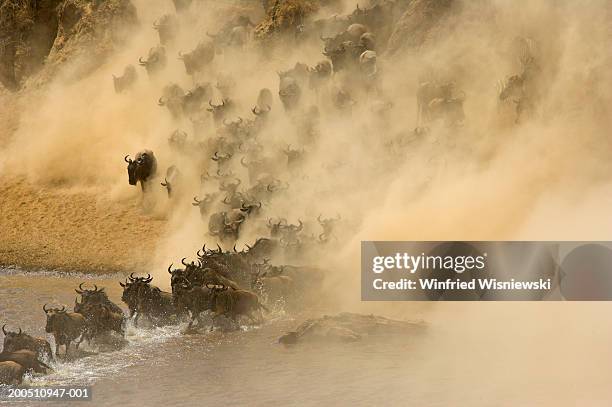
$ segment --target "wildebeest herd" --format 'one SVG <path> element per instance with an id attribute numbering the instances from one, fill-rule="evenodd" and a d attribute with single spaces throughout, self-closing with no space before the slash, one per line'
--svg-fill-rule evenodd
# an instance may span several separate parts
<path id="1" fill-rule="evenodd" d="M 323 59 L 312 66 L 298 62 L 290 69 L 278 72 L 279 113 L 291 124 L 297 143 L 278 149 L 266 140 L 264 135 L 276 106 L 274 94 L 269 88 L 260 89 L 256 100 L 243 111 L 235 78 L 224 72 L 215 72 L 211 63 L 222 54 L 239 55 L 252 45 L 254 24 L 249 17 L 239 16 L 230 20 L 215 34 L 206 33 L 193 50 L 186 52 L 177 48 L 177 34 L 181 29 L 179 16 L 189 7 L 190 1 L 174 1 L 178 15 L 165 15 L 155 21 L 154 28 L 159 36 L 159 43 L 137 60 L 151 79 L 165 71 L 173 47 L 193 82 L 193 87 L 187 91 L 175 83 L 166 84 L 157 102 L 178 123 L 191 122 L 192 134 L 176 128 L 168 138 L 169 148 L 179 159 L 159 175 L 156 153 L 147 149 L 126 157 L 129 185 L 141 184 L 143 194 L 149 194 L 153 188 L 165 187 L 169 200 L 180 199 L 185 191 L 194 190 L 192 203 L 207 226 L 207 234 L 218 242 L 215 248 L 203 246 L 192 259 L 182 258 L 181 267 L 168 266 L 171 291 L 164 291 L 153 284 L 153 278 L 132 275 L 119 283 L 123 290 L 122 299 L 129 311 L 128 315 L 110 300 L 103 287 L 79 285 L 72 313 L 64 306 L 42 305 L 47 321 L 45 331 L 54 337 L 55 357 L 47 340 L 33 337 L 22 331 L 9 331 L 3 326 L 4 344 L 0 359 L 0 384 L 20 383 L 25 372 L 45 373 L 52 368 L 48 364 L 62 353 L 64 358 L 76 351 L 81 343 L 122 342 L 128 318 L 137 326 L 145 319 L 150 327 L 189 321 L 188 329 L 204 328 L 214 329 L 220 318 L 230 325 L 245 321 L 259 325 L 267 311 L 278 305 L 289 307 L 316 300 L 325 272 L 315 266 L 287 264 L 287 258 L 296 264 L 304 264 L 306 250 L 335 244 L 340 218 L 339 214 L 306 216 L 291 223 L 285 218 L 269 212 L 270 203 L 280 194 L 291 194 L 291 180 L 306 178 L 302 170 L 304 159 L 320 137 L 319 120 L 327 110 L 338 116 L 350 116 L 353 105 L 367 101 L 377 116 L 394 106 L 381 91 L 380 82 L 384 73 L 377 60 L 390 34 L 389 27 L 400 6 L 393 1 L 382 1 L 369 8 L 358 8 L 347 15 L 295 25 L 294 39 L 321 38 Z M 461 126 L 465 119 L 463 107 L 465 93 L 455 88 L 453 82 L 427 80 L 419 83 L 416 95 L 417 114 L 416 135 L 428 132 L 428 126 L 438 122 L 449 127 Z M 516 105 L 516 123 L 528 115 L 537 99 L 535 85 L 538 68 L 534 41 L 522 39 L 522 72 L 500 82 L 499 101 L 512 100 Z M 128 65 L 120 77 L 112 76 L 116 93 L 128 93 L 140 76 L 135 66 Z M 242 250 L 236 248 L 246 224 L 256 225 L 253 230 L 268 231 Z M 189 185 L 184 173 L 193 171 L 183 165 L 197 166 L 202 185 Z M 208 326 L 204 314 L 212 317 Z"/>

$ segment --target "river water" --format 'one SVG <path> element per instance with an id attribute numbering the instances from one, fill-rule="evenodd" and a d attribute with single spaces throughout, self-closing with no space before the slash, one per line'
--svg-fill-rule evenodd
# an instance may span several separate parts
<path id="1" fill-rule="evenodd" d="M 129 344 L 121 350 L 88 356 L 76 361 L 54 364 L 55 372 L 47 376 L 27 378 L 26 384 L 33 386 L 92 385 L 93 400 L 82 405 L 109 406 L 241 405 L 256 406 L 383 405 L 452 406 L 571 406 L 576 405 L 609 406 L 612 395 L 609 384 L 612 377 L 610 342 L 611 307 L 606 304 L 552 303 L 438 304 L 429 315 L 425 332 L 417 335 L 370 338 L 351 344 L 307 344 L 289 347 L 276 343 L 281 334 L 296 327 L 307 315 L 289 315 L 275 311 L 261 327 L 244 327 L 238 331 L 185 335 L 183 326 L 149 329 L 128 327 L 126 338 Z M 74 304 L 74 288 L 83 281 L 105 286 L 112 300 L 120 304 L 119 276 L 66 275 L 49 272 L 25 273 L 0 270 L 0 320 L 14 330 L 19 326 L 32 334 L 44 336 L 45 316 L 41 308 L 44 303 Z M 24 401 L 18 405 L 35 405 Z"/>

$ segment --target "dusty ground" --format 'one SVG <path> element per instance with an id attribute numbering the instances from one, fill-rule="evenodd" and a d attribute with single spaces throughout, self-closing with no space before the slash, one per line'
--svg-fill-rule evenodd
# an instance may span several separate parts
<path id="1" fill-rule="evenodd" d="M 59 188 L 49 189 L 31 185 L 22 179 L 3 179 L 0 185 L 0 266 L 15 265 L 28 269 L 41 269 L 77 270 L 96 272 L 145 271 L 148 259 L 155 248 L 155 244 L 165 224 L 163 220 L 144 215 L 137 202 L 112 202 L 103 197 L 97 198 L 94 190 L 76 191 Z"/>

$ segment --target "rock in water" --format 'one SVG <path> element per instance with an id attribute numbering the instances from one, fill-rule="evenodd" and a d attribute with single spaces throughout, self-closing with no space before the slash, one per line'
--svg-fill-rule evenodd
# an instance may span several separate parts
<path id="1" fill-rule="evenodd" d="M 299 342 L 308 341 L 314 342 L 318 341 L 347 342 L 353 342 L 361 340 L 363 337 L 371 335 L 394 335 L 419 331 L 424 328 L 423 322 L 411 322 L 394 320 L 379 316 L 371 315 L 365 315 L 345 312 L 332 316 L 326 315 L 321 318 L 307 320 L 297 327 L 296 331 L 291 331 L 279 338 L 279 342 L 285 344 L 295 344 Z"/>

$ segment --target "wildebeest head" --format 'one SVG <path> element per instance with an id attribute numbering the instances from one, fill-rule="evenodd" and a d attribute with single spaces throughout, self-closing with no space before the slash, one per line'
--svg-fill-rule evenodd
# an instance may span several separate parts
<path id="1" fill-rule="evenodd" d="M 98 288 L 96 284 L 94 284 L 94 290 L 82 288 L 84 283 L 80 283 L 78 289 L 74 289 L 76 293 L 81 295 L 81 304 L 85 304 L 89 305 L 96 304 L 100 304 L 108 302 L 109 300 L 107 295 L 103 288 Z"/>
<path id="2" fill-rule="evenodd" d="M 45 330 L 48 333 L 56 332 L 61 330 L 63 325 L 66 318 L 66 307 L 62 305 L 62 308 L 48 308 L 46 303 L 43 307 L 43 311 L 45 312 L 47 319 Z"/>
<path id="3" fill-rule="evenodd" d="M 251 203 L 245 203 L 243 202 L 240 209 L 244 214 L 250 215 L 256 213 L 262 207 L 262 203 L 261 202 Z"/>
<path id="4" fill-rule="evenodd" d="M 12 331 L 6 331 L 6 323 L 2 327 L 2 331 L 5 336 L 3 346 L 3 352 L 7 352 L 17 350 L 18 343 L 22 341 L 22 338 L 24 335 L 20 327 L 18 332 Z"/>
<path id="5" fill-rule="evenodd" d="M 273 221 L 271 217 L 270 219 L 269 217 L 267 225 L 270 230 L 270 236 L 275 237 L 279 237 L 283 228 L 287 226 L 287 220 L 284 218 L 279 218 L 278 221 Z"/>
<path id="6" fill-rule="evenodd" d="M 139 60 L 139 64 L 144 67 L 149 75 L 153 75 L 165 68 L 167 61 L 166 52 L 163 46 L 159 45 L 150 49 L 146 60 L 140 56 Z"/>
<path id="7" fill-rule="evenodd" d="M 222 99 L 221 104 L 214 105 L 210 99 L 209 101 L 209 107 L 207 111 L 212 113 L 214 122 L 218 124 L 221 124 L 223 120 L 232 108 L 234 104 L 228 99 Z"/>
<path id="8" fill-rule="evenodd" d="M 153 23 L 153 27 L 158 33 L 161 45 L 167 45 L 171 43 L 175 38 L 178 28 L 178 21 L 176 16 L 169 14 L 165 14 L 160 18 Z"/>

